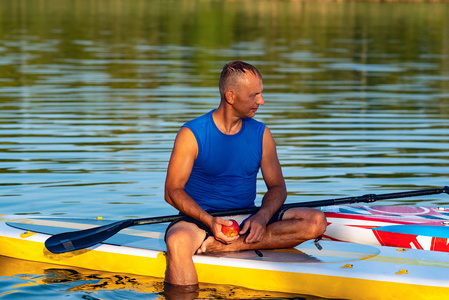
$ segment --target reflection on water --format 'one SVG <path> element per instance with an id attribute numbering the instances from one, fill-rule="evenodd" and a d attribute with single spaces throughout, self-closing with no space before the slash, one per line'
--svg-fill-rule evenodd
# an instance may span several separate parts
<path id="1" fill-rule="evenodd" d="M 181 290 L 164 286 L 163 279 L 125 274 L 115 274 L 81 269 L 65 268 L 46 264 L 24 261 L 0 256 L 0 299 L 47 299 L 53 297 L 72 297 L 76 299 L 88 299 L 92 300 L 103 299 L 196 299 L 292 299 L 317 300 L 321 298 L 274 292 L 257 291 L 234 286 L 216 285 L 200 283 L 194 290 Z"/>
<path id="2" fill-rule="evenodd" d="M 71 215 L 74 210 L 79 217 L 101 216 L 111 218 L 158 216 L 176 212 L 162 201 L 165 171 L 176 132 L 184 122 L 216 107 L 219 101 L 217 83 L 222 65 L 229 60 L 242 59 L 255 64 L 263 74 L 266 105 L 258 111 L 257 118 L 266 123 L 273 132 L 289 190 L 288 202 L 295 202 L 364 194 L 390 192 L 447 185 L 449 154 L 448 130 L 449 84 L 449 5 L 442 3 L 344 3 L 285 1 L 114 1 L 0 0 L 0 201 L 3 214 Z M 383 204 L 409 204 L 444 205 L 449 203 L 446 195 L 431 198 L 384 201 Z M 259 181 L 259 200 L 266 187 Z"/>

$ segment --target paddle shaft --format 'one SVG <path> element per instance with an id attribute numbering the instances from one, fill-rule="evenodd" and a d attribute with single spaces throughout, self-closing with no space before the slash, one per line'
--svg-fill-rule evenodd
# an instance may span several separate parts
<path id="1" fill-rule="evenodd" d="M 445 193 L 449 193 L 449 187 L 447 186 L 441 188 L 391 193 L 379 194 L 368 194 L 360 196 L 339 198 L 323 200 L 285 204 L 280 207 L 282 208 L 309 207 L 317 207 L 335 205 L 343 204 L 366 203 L 374 202 L 378 200 L 396 199 L 429 195 Z M 171 215 L 169 216 L 165 216 L 149 218 L 134 219 L 131 226 L 169 222 L 176 221 L 184 216 L 178 215 Z M 256 213 L 260 207 L 248 208 L 231 210 L 212 212 L 209 213 L 213 216 L 227 216 Z"/>
<path id="2" fill-rule="evenodd" d="M 48 250 L 53 253 L 63 253 L 88 248 L 104 241 L 116 234 L 121 230 L 131 226 L 169 222 L 178 220 L 184 216 L 179 215 L 166 216 L 149 218 L 134 219 L 130 219 L 119 221 L 106 225 L 83 230 L 63 233 L 54 235 L 46 240 L 45 245 Z M 363 196 L 339 198 L 326 200 L 284 204 L 281 208 L 308 207 L 318 207 L 343 204 L 350 204 L 364 202 L 368 203 L 380 200 L 420 196 L 444 193 L 449 193 L 449 187 L 446 186 L 442 188 L 383 194 L 368 194 Z M 230 210 L 209 213 L 214 216 L 229 216 L 241 214 L 250 214 L 258 211 L 260 207 L 253 207 L 253 208 Z"/>

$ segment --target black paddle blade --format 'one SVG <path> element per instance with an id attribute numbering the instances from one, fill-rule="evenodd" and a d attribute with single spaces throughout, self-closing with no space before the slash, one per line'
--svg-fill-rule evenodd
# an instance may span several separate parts
<path id="1" fill-rule="evenodd" d="M 132 225 L 134 221 L 131 219 L 115 222 L 107 225 L 96 227 L 90 229 L 78 231 L 74 231 L 53 235 L 45 241 L 45 247 L 51 252 L 57 254 L 64 253 L 77 250 L 84 249 L 102 242 L 111 237 L 121 230 Z"/>

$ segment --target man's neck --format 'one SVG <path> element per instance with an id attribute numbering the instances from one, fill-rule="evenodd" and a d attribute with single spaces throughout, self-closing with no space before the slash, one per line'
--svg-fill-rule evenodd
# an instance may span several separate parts
<path id="1" fill-rule="evenodd" d="M 233 115 L 230 111 L 226 110 L 226 108 L 221 105 L 212 114 L 214 122 L 218 129 L 223 133 L 227 135 L 232 135 L 236 134 L 241 130 L 242 126 L 242 119 Z"/>

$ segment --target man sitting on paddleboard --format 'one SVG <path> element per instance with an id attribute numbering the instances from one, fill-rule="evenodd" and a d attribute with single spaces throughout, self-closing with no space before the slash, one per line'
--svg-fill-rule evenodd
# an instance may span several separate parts
<path id="1" fill-rule="evenodd" d="M 225 65 L 220 76 L 219 85 L 221 100 L 218 108 L 185 124 L 178 132 L 168 167 L 165 188 L 165 200 L 187 217 L 170 225 L 166 233 L 167 255 L 167 266 L 165 280 L 168 284 L 183 285 L 194 285 L 199 283 L 192 257 L 196 253 L 203 253 L 211 251 L 236 251 L 254 249 L 288 248 L 317 237 L 325 231 L 326 221 L 324 214 L 320 210 L 309 208 L 291 208 L 285 211 L 279 210 L 287 196 L 285 182 L 277 155 L 275 142 L 269 129 L 262 123 L 253 119 L 260 104 L 264 106 L 262 76 L 256 68 L 244 62 L 236 61 Z M 230 226 L 232 222 L 223 218 L 211 216 L 208 212 L 213 211 L 255 207 L 257 172 L 261 170 L 267 189 L 258 212 L 248 217 L 242 226 L 238 236 L 228 237 L 222 233 L 222 226 Z"/>

